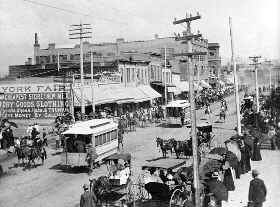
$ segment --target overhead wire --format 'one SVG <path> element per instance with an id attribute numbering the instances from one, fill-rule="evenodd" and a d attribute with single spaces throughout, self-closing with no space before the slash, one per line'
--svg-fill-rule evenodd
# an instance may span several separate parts
<path id="1" fill-rule="evenodd" d="M 31 0 L 22 0 L 24 1 L 32 4 L 39 5 L 41 6 L 50 8 L 73 14 L 80 15 L 88 17 L 93 17 L 97 19 L 109 22 L 114 22 L 127 25 L 129 23 L 127 22 L 117 21 L 113 19 L 101 17 L 97 17 L 92 15 L 88 13 L 85 13 L 69 9 L 62 8 L 57 6 L 55 6 L 48 4 L 35 1 Z"/>

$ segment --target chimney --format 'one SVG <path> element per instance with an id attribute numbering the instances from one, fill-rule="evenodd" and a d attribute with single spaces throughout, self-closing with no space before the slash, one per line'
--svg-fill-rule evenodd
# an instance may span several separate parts
<path id="1" fill-rule="evenodd" d="M 156 33 L 154 36 L 155 39 L 158 39 L 159 37 L 158 33 L 157 35 Z"/>
<path id="2" fill-rule="evenodd" d="M 35 38 L 34 47 L 40 47 L 39 43 L 38 42 L 38 36 L 36 32 L 35 34 Z"/>

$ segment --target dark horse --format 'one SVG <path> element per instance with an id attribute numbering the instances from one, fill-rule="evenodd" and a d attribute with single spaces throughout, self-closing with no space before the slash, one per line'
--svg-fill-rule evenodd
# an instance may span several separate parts
<path id="1" fill-rule="evenodd" d="M 167 152 L 169 149 L 171 154 L 172 154 L 172 145 L 171 140 L 164 140 L 159 137 L 156 137 L 157 148 L 158 147 L 160 147 L 161 150 L 164 158 L 165 156 L 166 158 Z"/>
<path id="2" fill-rule="evenodd" d="M 37 159 L 41 159 L 42 162 L 42 166 L 44 164 L 44 160 L 47 158 L 47 154 L 45 149 L 43 146 L 43 141 L 41 140 L 34 140 L 31 146 L 28 146 L 27 143 L 22 142 L 20 147 L 17 150 L 17 151 L 18 158 L 27 159 L 28 161 L 27 166 L 31 167 L 31 164 L 32 162 L 34 167 L 35 165 L 35 160 Z"/>
<path id="3" fill-rule="evenodd" d="M 171 139 L 171 142 L 173 147 L 176 154 L 177 160 L 180 156 L 182 152 L 186 157 L 192 156 L 192 144 L 191 140 L 183 141 L 178 141 L 174 139 Z"/>

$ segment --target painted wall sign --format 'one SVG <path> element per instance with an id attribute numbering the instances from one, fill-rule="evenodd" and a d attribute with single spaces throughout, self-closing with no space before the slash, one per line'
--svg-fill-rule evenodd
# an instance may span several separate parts
<path id="1" fill-rule="evenodd" d="M 71 102 L 70 84 L 63 84 L 56 83 L 52 84 L 27 84 L 19 85 L 21 84 L 9 85 L 0 85 L 0 116 L 4 118 L 13 119 L 28 119 L 32 118 L 41 119 L 53 119 L 58 116 L 62 115 L 64 111 L 69 111 Z"/>

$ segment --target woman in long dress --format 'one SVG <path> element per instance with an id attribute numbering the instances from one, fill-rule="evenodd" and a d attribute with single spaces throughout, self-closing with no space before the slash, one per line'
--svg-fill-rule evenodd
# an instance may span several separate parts
<path id="1" fill-rule="evenodd" d="M 262 159 L 260 151 L 259 140 L 260 139 L 255 137 L 254 140 L 253 152 L 252 155 L 251 160 L 254 161 L 261 161 Z"/>

